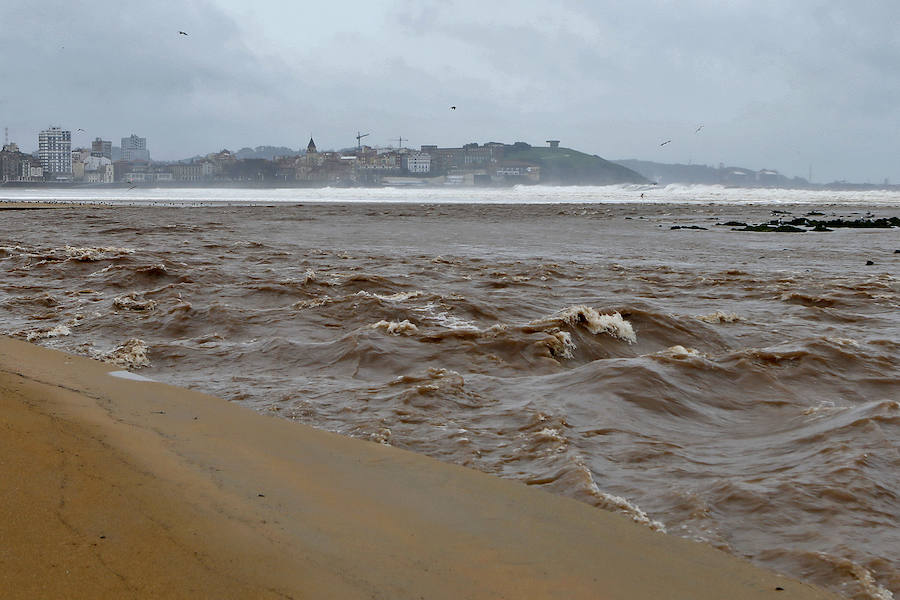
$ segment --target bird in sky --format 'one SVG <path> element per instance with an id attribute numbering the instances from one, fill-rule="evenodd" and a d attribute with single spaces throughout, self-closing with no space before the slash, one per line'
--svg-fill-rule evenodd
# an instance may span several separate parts
<path id="1" fill-rule="evenodd" d="M 86 131 L 82 128 L 78 128 L 77 131 L 84 132 Z"/>
<path id="2" fill-rule="evenodd" d="M 658 145 L 662 146 L 661 147 L 666 145 L 670 143 L 671 143 L 672 140 L 670 139 L 665 141 Z"/>
<path id="3" fill-rule="evenodd" d="M 455 111 L 457 107 L 454 105 L 455 106 L 450 106 L 450 110 L 454 110 Z"/>
<path id="4" fill-rule="evenodd" d="M 178 34 L 181 35 L 188 36 L 188 33 L 187 33 L 183 31 L 178 31 Z"/>
<path id="5" fill-rule="evenodd" d="M 700 132 L 704 127 L 704 126 L 705 125 L 701 124 L 696 128 L 695 133 L 695 134 Z"/>

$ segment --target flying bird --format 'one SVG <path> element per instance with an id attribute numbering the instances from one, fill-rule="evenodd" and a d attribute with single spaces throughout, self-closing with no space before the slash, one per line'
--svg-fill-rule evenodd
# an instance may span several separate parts
<path id="1" fill-rule="evenodd" d="M 670 143 L 671 143 L 672 140 L 670 139 L 665 141 L 658 145 L 662 146 L 661 147 L 666 145 Z"/>
<path id="2" fill-rule="evenodd" d="M 86 131 L 82 128 L 78 128 L 77 131 L 83 132 Z"/>
<path id="3" fill-rule="evenodd" d="M 695 134 L 700 132 L 704 127 L 704 125 L 702 124 L 700 124 L 695 131 Z"/>
<path id="4" fill-rule="evenodd" d="M 187 33 L 183 31 L 178 31 L 178 34 L 181 35 L 188 36 L 188 33 Z"/>
<path id="5" fill-rule="evenodd" d="M 457 107 L 454 105 L 455 106 L 450 106 L 450 110 L 454 110 L 455 111 Z"/>

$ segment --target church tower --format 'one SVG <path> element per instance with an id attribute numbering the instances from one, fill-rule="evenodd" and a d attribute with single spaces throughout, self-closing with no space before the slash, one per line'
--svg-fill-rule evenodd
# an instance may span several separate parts
<path id="1" fill-rule="evenodd" d="M 313 138 L 311 137 L 307 147 L 307 154 L 313 154 L 317 153 L 317 149 L 315 144 Z"/>

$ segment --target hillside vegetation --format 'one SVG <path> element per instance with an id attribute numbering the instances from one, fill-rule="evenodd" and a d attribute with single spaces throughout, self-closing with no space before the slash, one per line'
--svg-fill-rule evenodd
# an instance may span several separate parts
<path id="1" fill-rule="evenodd" d="M 649 180 L 633 170 L 606 160 L 595 155 L 591 155 L 569 148 L 527 147 L 507 147 L 505 155 L 506 161 L 520 161 L 533 163 L 541 166 L 541 182 L 561 184 L 582 185 L 603 185 L 625 183 L 649 183 Z"/>

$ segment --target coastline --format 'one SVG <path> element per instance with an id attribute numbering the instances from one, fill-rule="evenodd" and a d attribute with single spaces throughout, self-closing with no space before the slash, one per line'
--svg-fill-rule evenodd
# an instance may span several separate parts
<path id="1" fill-rule="evenodd" d="M 0 424 L 3 428 L 0 479 L 15 483 L 0 489 L 0 540 L 0 584 L 15 597 L 85 597 L 110 596 L 163 597 L 508 598 L 564 596 L 570 598 L 768 598 L 783 593 L 792 598 L 837 598 L 819 588 L 776 575 L 702 544 L 654 532 L 623 517 L 509 481 L 383 445 L 347 438 L 255 412 L 214 397 L 162 384 L 110 376 L 118 367 L 0 336 Z"/>

